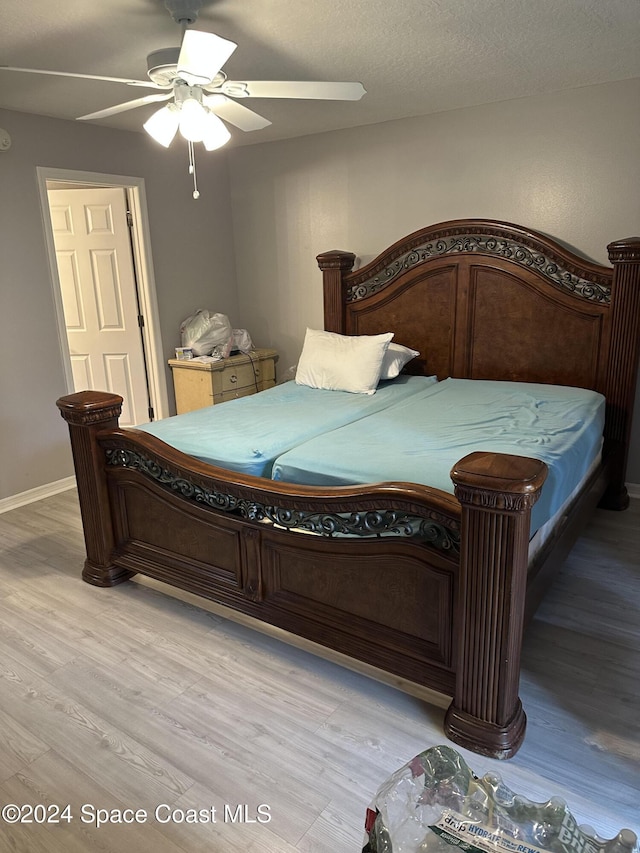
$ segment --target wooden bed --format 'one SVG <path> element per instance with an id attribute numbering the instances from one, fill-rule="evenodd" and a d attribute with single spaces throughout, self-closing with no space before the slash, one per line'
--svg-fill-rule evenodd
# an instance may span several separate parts
<path id="1" fill-rule="evenodd" d="M 395 340 L 424 354 L 407 366 L 413 372 L 466 378 L 503 379 L 579 386 L 603 392 L 608 402 L 602 462 L 531 561 L 528 557 L 529 513 L 545 481 L 545 464 L 534 459 L 482 452 L 465 457 L 451 471 L 456 495 L 405 482 L 334 488 L 296 486 L 235 473 L 201 463 L 141 431 L 118 429 L 121 398 L 114 394 L 88 391 L 62 397 L 57 403 L 70 431 L 87 552 L 83 580 L 98 586 L 113 586 L 139 573 L 209 599 L 390 675 L 393 679 L 453 697 L 445 718 L 445 735 L 470 750 L 498 758 L 512 757 L 524 738 L 526 719 L 518 694 L 522 631 L 595 506 L 624 509 L 629 502 L 624 483 L 640 347 L 640 238 L 631 238 L 608 245 L 612 268 L 587 262 L 547 237 L 507 223 L 483 220 L 455 220 L 424 229 L 396 243 L 363 268 L 352 272 L 355 255 L 337 250 L 317 256 L 324 283 L 325 329 L 349 335 L 395 332 Z"/>

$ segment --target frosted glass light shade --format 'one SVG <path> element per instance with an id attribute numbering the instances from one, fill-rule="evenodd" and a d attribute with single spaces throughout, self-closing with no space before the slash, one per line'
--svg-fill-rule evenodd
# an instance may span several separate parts
<path id="1" fill-rule="evenodd" d="M 192 142 L 202 142 L 206 116 L 206 112 L 201 104 L 193 98 L 188 98 L 183 101 L 180 114 L 179 127 L 181 135 L 186 139 Z"/>
<path id="2" fill-rule="evenodd" d="M 231 134 L 221 119 L 213 113 L 207 110 L 206 113 L 204 131 L 202 139 L 204 147 L 208 151 L 214 150 L 225 144 L 230 138 Z"/>
<path id="3" fill-rule="evenodd" d="M 180 116 L 174 104 L 169 104 L 157 111 L 145 122 L 143 126 L 146 132 L 161 145 L 168 147 L 174 138 L 178 129 L 180 120 Z"/>

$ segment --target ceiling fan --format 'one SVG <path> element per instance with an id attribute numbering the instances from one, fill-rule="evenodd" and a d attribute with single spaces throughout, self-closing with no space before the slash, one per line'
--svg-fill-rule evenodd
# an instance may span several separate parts
<path id="1" fill-rule="evenodd" d="M 201 141 L 208 151 L 225 144 L 230 137 L 225 121 L 244 131 L 255 131 L 270 125 L 270 121 L 237 101 L 246 98 L 272 98 L 358 100 L 366 93 L 362 84 L 353 82 L 230 81 L 221 69 L 236 48 L 236 44 L 217 35 L 186 28 L 196 21 L 203 0 L 165 0 L 165 6 L 183 31 L 181 46 L 156 50 L 147 56 L 148 80 L 141 80 L 6 66 L 0 66 L 0 70 L 14 71 L 117 82 L 136 87 L 149 88 L 160 91 L 81 116 L 79 120 L 92 120 L 104 118 L 152 103 L 168 102 L 144 123 L 144 129 L 161 144 L 168 147 L 179 130 L 189 143 L 192 154 L 192 143 Z"/>

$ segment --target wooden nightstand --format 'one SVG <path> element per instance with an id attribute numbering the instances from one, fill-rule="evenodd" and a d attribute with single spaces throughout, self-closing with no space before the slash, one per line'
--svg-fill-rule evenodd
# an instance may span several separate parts
<path id="1" fill-rule="evenodd" d="M 168 363 L 172 370 L 176 402 L 177 413 L 180 414 L 229 400 L 253 394 L 271 387 L 275 385 L 275 363 L 278 358 L 278 352 L 272 349 L 256 349 L 250 353 L 236 355 L 214 362 L 201 362 L 193 360 L 169 359 Z"/>

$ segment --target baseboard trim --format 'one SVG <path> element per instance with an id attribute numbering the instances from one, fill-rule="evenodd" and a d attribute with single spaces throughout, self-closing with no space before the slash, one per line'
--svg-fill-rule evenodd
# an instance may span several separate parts
<path id="1" fill-rule="evenodd" d="M 631 498 L 640 498 L 640 484 L 635 484 L 627 483 L 627 489 L 628 493 Z"/>
<path id="2" fill-rule="evenodd" d="M 9 497 L 0 500 L 0 514 L 71 489 L 76 487 L 76 478 L 72 476 L 47 484 L 43 485 Z"/>

